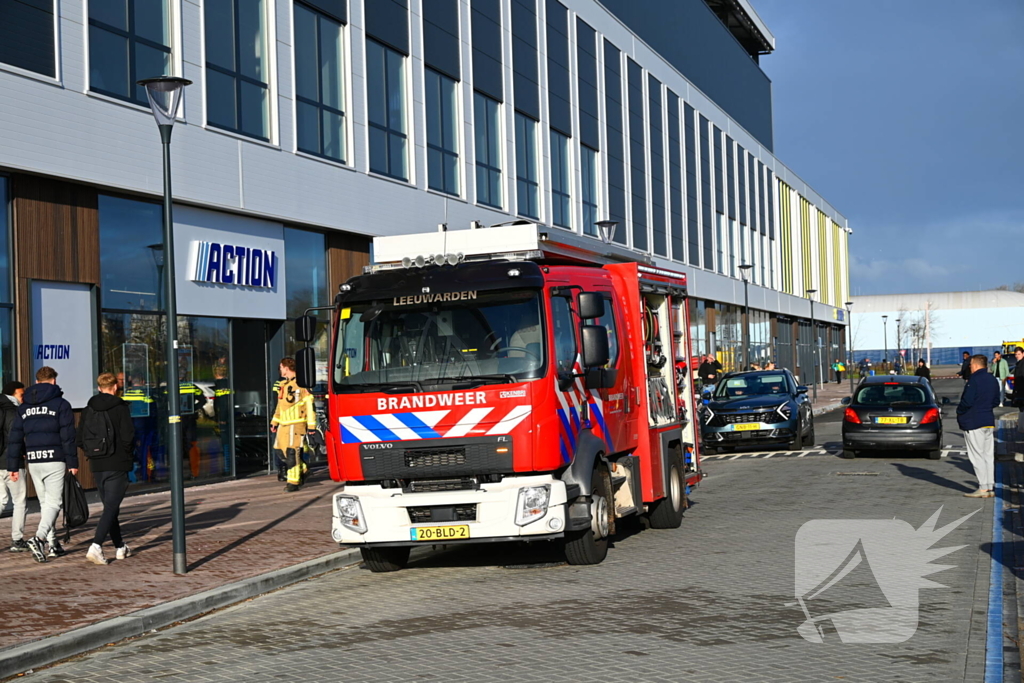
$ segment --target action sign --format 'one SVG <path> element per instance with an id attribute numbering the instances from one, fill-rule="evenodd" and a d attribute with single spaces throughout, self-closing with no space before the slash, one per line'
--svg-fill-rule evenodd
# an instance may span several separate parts
<path id="1" fill-rule="evenodd" d="M 58 372 L 57 384 L 62 388 L 65 397 L 75 409 L 84 408 L 90 397 L 95 393 L 96 366 L 95 343 L 96 335 L 92 285 L 32 281 L 31 304 L 32 315 L 31 338 L 32 378 L 25 378 L 26 383 L 34 382 L 34 372 L 43 366 L 50 366 Z"/>

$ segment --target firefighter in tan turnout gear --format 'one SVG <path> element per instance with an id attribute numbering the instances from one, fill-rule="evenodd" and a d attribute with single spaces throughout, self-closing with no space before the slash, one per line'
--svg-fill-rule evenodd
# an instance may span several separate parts
<path id="1" fill-rule="evenodd" d="M 274 444 L 275 454 L 287 464 L 287 483 L 285 490 L 289 492 L 297 491 L 303 482 L 308 468 L 301 458 L 304 436 L 316 428 L 316 416 L 312 394 L 296 384 L 295 360 L 289 357 L 281 360 L 279 369 L 284 380 L 279 383 L 276 410 L 271 422 L 271 430 L 277 434 Z"/>

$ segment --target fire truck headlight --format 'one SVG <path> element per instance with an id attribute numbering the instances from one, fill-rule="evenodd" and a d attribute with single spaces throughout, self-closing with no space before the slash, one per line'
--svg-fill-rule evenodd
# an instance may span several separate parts
<path id="1" fill-rule="evenodd" d="M 524 487 L 519 490 L 516 512 L 515 523 L 519 526 L 524 526 L 541 519 L 546 515 L 550 498 L 550 484 L 532 487 Z"/>
<path id="2" fill-rule="evenodd" d="M 361 534 L 366 533 L 367 527 L 359 499 L 355 496 L 340 495 L 335 498 L 336 511 L 342 525 Z"/>

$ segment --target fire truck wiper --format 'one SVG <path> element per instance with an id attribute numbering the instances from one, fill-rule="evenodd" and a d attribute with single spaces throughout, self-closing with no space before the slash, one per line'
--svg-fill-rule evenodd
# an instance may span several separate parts
<path id="1" fill-rule="evenodd" d="M 452 383 L 463 383 L 461 382 L 471 383 L 475 386 L 488 383 L 513 383 L 517 381 L 516 376 L 506 373 L 499 373 L 495 374 L 466 375 L 451 379 Z"/>
<path id="2" fill-rule="evenodd" d="M 361 383 L 343 384 L 337 385 L 340 393 L 356 393 L 379 392 L 385 393 L 400 392 L 404 390 L 413 389 L 419 393 L 424 391 L 420 382 L 416 381 L 403 381 L 399 382 L 369 383 Z"/>

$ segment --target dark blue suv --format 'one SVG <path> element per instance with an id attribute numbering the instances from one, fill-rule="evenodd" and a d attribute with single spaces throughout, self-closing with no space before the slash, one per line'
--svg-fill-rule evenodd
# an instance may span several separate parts
<path id="1" fill-rule="evenodd" d="M 812 408 L 807 395 L 808 387 L 798 385 L 789 369 L 726 374 L 717 384 L 709 402 L 700 409 L 700 419 L 703 449 L 707 453 L 732 447 L 743 447 L 751 445 L 786 445 L 792 450 L 799 450 L 806 446 L 813 446 L 815 440 Z"/>

